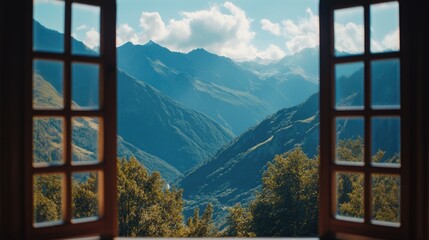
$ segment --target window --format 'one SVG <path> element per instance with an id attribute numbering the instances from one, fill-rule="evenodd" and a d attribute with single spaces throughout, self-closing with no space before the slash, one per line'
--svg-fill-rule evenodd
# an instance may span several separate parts
<path id="1" fill-rule="evenodd" d="M 322 160 L 321 175 L 320 233 L 322 237 L 330 238 L 341 237 L 338 233 L 342 233 L 394 239 L 423 239 L 428 237 L 428 213 L 427 198 L 428 188 L 427 139 L 428 133 L 427 119 L 423 116 L 427 108 L 427 71 L 424 60 L 428 53 L 427 42 L 423 34 L 428 28 L 421 22 L 428 22 L 428 15 L 425 1 L 398 1 L 401 31 L 401 48 L 394 51 L 384 52 L 374 52 L 368 34 L 364 35 L 364 51 L 344 56 L 334 56 L 333 24 L 334 10 L 355 7 L 363 9 L 365 32 L 370 34 L 371 6 L 368 0 L 322 0 L 320 5 L 321 33 L 321 94 L 321 132 L 321 154 Z M 32 134 L 33 116 L 37 118 L 63 118 L 63 127 L 69 116 L 64 109 L 56 109 L 32 110 L 32 70 L 33 58 L 42 60 L 70 62 L 74 60 L 92 63 L 88 58 L 62 53 L 53 54 L 40 51 L 33 54 L 31 32 L 32 20 L 31 1 L 5 1 L 0 9 L 1 27 L 0 49 L 2 63 L 0 67 L 1 95 L 1 166 L 0 235 L 6 239 L 36 239 L 59 238 L 80 234 L 102 234 L 109 237 L 116 235 L 113 224 L 109 226 L 106 222 L 114 223 L 114 217 L 108 217 L 113 210 L 115 198 L 106 198 L 105 217 L 96 223 L 75 224 L 75 232 L 71 232 L 70 223 L 38 229 L 33 229 L 32 201 L 27 199 L 31 197 L 33 176 L 45 175 L 49 173 L 60 175 L 69 170 L 74 171 L 74 166 L 65 164 L 49 168 L 43 167 L 35 172 L 32 165 Z M 367 192 L 372 190 L 371 182 L 365 180 L 378 173 L 400 176 L 401 181 L 401 197 L 400 226 L 386 226 L 371 222 L 371 214 L 365 214 L 361 222 L 335 219 L 335 171 L 343 169 L 348 173 L 364 175 L 363 184 Z M 366 95 L 362 109 L 347 109 L 335 108 L 334 73 L 336 64 L 363 64 L 365 69 L 364 82 L 372 83 L 371 68 L 381 61 L 388 61 L 395 59 L 400 60 L 401 92 L 400 109 L 391 107 L 390 101 L 385 100 L 381 101 L 383 108 L 372 108 L 371 97 Z M 337 117 L 351 117 L 355 120 L 363 119 L 365 149 L 373 148 L 372 131 L 371 125 L 375 122 L 386 118 L 393 123 L 400 121 L 401 157 L 401 166 L 385 166 L 369 165 L 372 151 L 367 150 L 362 164 L 345 164 L 344 161 L 335 162 L 335 128 Z M 98 1 L 94 0 L 85 2 L 101 6 L 101 39 L 100 62 L 103 66 L 100 82 L 106 83 L 101 95 L 115 96 L 114 85 L 115 52 L 106 49 L 114 49 L 114 29 L 105 26 L 114 26 L 115 6 L 114 1 Z M 100 105 L 98 117 L 103 117 L 104 123 L 114 128 L 103 128 L 105 146 L 115 137 L 115 124 L 111 123 L 114 112 L 115 101 L 109 102 L 103 101 Z M 102 168 L 106 174 L 114 175 L 113 170 L 115 166 L 104 158 Z M 114 147 L 108 149 L 103 150 L 109 158 L 115 156 Z M 65 26 L 70 23 L 70 10 L 65 10 Z M 368 94 L 372 91 L 370 85 L 364 84 L 365 93 Z M 65 9 L 70 8 L 71 1 L 66 0 Z M 77 109 L 78 117 L 87 113 Z M 114 196 L 113 190 L 106 188 L 110 193 L 105 195 Z M 371 213 L 371 209 L 365 205 L 365 212 Z M 364 195 L 364 201 L 368 202 L 368 195 Z M 376 0 L 371 4 L 386 2 Z M 66 133 L 70 125 L 64 128 Z M 104 166 L 108 161 L 110 166 Z"/>
<path id="2" fill-rule="evenodd" d="M 410 182 L 408 172 L 411 159 L 408 148 L 409 126 L 405 116 L 409 116 L 409 99 L 405 93 L 409 80 L 406 71 L 406 64 L 400 47 L 403 43 L 399 35 L 403 20 L 399 23 L 399 18 L 402 13 L 402 1 L 327 1 L 321 1 L 320 12 L 321 40 L 321 109 L 321 161 L 320 216 L 319 229 L 322 236 L 340 237 L 344 234 L 363 235 L 380 238 L 407 238 L 409 229 L 409 192 Z M 344 83 L 345 79 L 342 75 L 350 68 L 362 70 L 350 78 L 353 82 Z M 345 198 L 351 198 L 357 208 L 352 211 L 341 206 Z M 348 136 L 353 142 L 362 142 L 358 147 L 344 146 L 344 135 Z M 355 51 L 344 52 L 341 47 L 352 42 L 356 45 Z M 354 99 L 340 101 L 344 92 L 355 93 Z M 343 150 L 357 152 L 354 158 L 344 158 Z M 387 208 L 391 214 L 388 218 L 382 214 Z M 389 74 L 381 74 L 382 70 Z M 386 199 L 389 193 L 390 200 Z"/>
<path id="3" fill-rule="evenodd" d="M 33 5 L 33 14 L 36 19 L 46 17 L 46 11 L 52 11 L 51 21 L 63 34 L 63 39 L 56 39 L 49 35 L 49 30 L 41 32 L 37 22 L 33 21 L 33 35 L 31 60 L 33 68 L 27 83 L 26 95 L 33 98 L 26 98 L 26 146 L 25 179 L 26 193 L 25 202 L 26 230 L 28 239 L 71 237 L 81 235 L 98 235 L 111 238 L 117 234 L 116 223 L 116 88 L 116 63 L 115 30 L 108 26 L 115 26 L 115 1 L 89 1 L 56 0 L 44 1 L 34 0 Z M 89 49 L 76 43 L 72 38 L 72 28 L 77 28 L 80 23 L 94 26 L 95 31 L 99 32 L 99 39 L 93 38 L 95 48 Z M 96 189 L 91 203 L 79 202 L 79 193 L 74 187 L 78 184 L 87 184 Z M 50 88 L 41 88 L 40 84 L 50 84 L 59 90 L 50 98 L 41 101 L 40 95 L 46 94 L 42 91 Z M 85 138 L 92 147 L 92 153 L 85 152 L 74 143 L 79 138 Z M 91 211 L 83 212 L 76 211 L 80 204 L 90 204 Z M 46 70 L 50 79 L 48 83 L 37 73 Z M 39 212 L 50 211 L 51 215 L 40 216 Z M 49 147 L 48 141 L 57 147 L 53 149 Z M 57 134 L 50 134 L 53 130 Z"/>

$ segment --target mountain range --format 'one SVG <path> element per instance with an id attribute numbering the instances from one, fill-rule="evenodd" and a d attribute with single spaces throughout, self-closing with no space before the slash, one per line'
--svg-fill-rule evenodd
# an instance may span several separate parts
<path id="1" fill-rule="evenodd" d="M 191 171 L 180 180 L 178 184 L 184 191 L 184 197 L 187 201 L 185 214 L 191 215 L 194 207 L 202 207 L 209 202 L 213 203 L 215 211 L 215 222 L 220 225 L 225 224 L 227 209 L 237 203 L 247 205 L 261 186 L 262 175 L 266 168 L 268 162 L 272 161 L 275 155 L 284 153 L 296 147 L 301 147 L 308 156 L 312 157 L 318 154 L 319 136 L 319 93 L 310 96 L 305 102 L 294 107 L 283 109 L 268 117 L 256 126 L 251 128 L 219 151 L 213 158 Z M 372 127 L 373 141 L 373 154 L 378 150 L 386 151 L 382 162 L 386 162 L 400 152 L 396 136 L 398 136 L 400 129 L 397 121 L 393 118 L 385 118 L 384 121 L 374 122 Z M 373 86 L 378 95 L 374 97 L 374 102 L 398 102 L 398 96 L 394 90 L 399 81 L 399 77 L 397 73 L 398 63 L 394 62 L 387 62 L 374 70 L 372 75 L 375 82 Z M 341 79 L 337 87 L 342 89 L 342 102 L 345 107 L 358 105 L 363 100 L 363 93 L 359 83 L 363 78 L 364 68 L 357 68 L 351 75 L 347 70 L 337 79 Z M 336 126 L 337 138 L 342 139 L 355 139 L 363 136 L 363 125 L 352 118 L 345 118 Z"/>
<path id="2" fill-rule="evenodd" d="M 203 49 L 196 49 L 188 53 L 173 52 L 151 41 L 144 45 L 134 45 L 128 42 L 118 48 L 118 67 L 136 79 L 147 83 L 161 92 L 188 107 L 206 114 L 216 121 L 232 131 L 235 135 L 239 135 L 248 128 L 255 125 L 267 116 L 282 108 L 295 105 L 303 101 L 318 89 L 318 79 L 298 73 L 303 71 L 293 67 L 289 59 L 284 59 L 284 64 L 289 64 L 287 74 L 271 76 L 271 80 L 262 78 L 256 73 L 228 58 L 215 55 Z M 273 67 L 269 64 L 266 68 Z M 295 70 L 294 74 L 291 69 Z"/>
<path id="3" fill-rule="evenodd" d="M 238 202 L 246 205 L 253 198 L 255 191 L 261 187 L 261 177 L 267 165 L 276 154 L 281 154 L 299 146 L 311 157 L 317 154 L 319 139 L 319 115 L 318 74 L 317 49 L 307 49 L 302 52 L 273 63 L 265 64 L 251 62 L 237 63 L 227 58 L 218 56 L 199 48 L 187 54 L 173 52 L 153 42 L 143 45 L 135 45 L 128 43 L 118 48 L 118 156 L 134 156 L 152 171 L 158 171 L 171 183 L 178 179 L 176 185 L 184 189 L 183 195 L 186 200 L 186 214 L 190 216 L 192 207 L 202 206 L 210 202 L 214 204 L 216 222 L 220 225 L 225 221 L 226 209 Z M 362 67 L 348 67 L 336 73 L 336 100 L 345 107 L 356 106 L 362 102 L 364 94 L 371 94 L 374 103 L 393 105 L 399 102 L 397 86 L 399 86 L 398 61 L 374 62 L 371 73 L 373 82 L 372 93 L 364 93 L 362 88 L 364 71 Z M 373 148 L 386 151 L 385 160 L 398 153 L 397 141 L 388 134 L 397 134 L 398 125 L 396 119 L 389 118 L 382 122 L 373 122 Z M 46 96 L 35 94 L 37 101 L 61 99 L 61 80 L 53 73 L 59 70 L 40 61 L 34 67 Z M 79 155 L 81 160 L 90 159 L 95 155 L 94 146 L 88 145 L 86 139 L 94 137 L 98 122 L 89 119 L 81 119 L 80 125 L 88 135 L 85 139 L 77 137 L 75 143 L 81 151 Z M 336 126 L 337 137 L 344 139 L 357 137 L 361 126 L 350 119 L 346 119 Z M 78 105 L 90 102 L 94 94 L 88 93 L 88 89 L 98 89 L 96 83 L 81 85 L 77 82 L 76 90 L 84 93 L 74 95 L 73 102 Z M 50 41 L 61 42 L 61 34 L 47 29 L 35 22 L 35 28 L 41 33 L 49 34 L 50 38 L 35 38 L 35 45 L 50 45 Z M 42 135 L 49 136 L 51 147 L 57 144 L 60 133 L 50 129 L 56 123 L 48 123 L 41 127 Z M 96 74 L 93 68 L 76 69 L 76 79 Z M 78 41 L 73 46 L 82 47 L 81 51 L 91 51 Z M 39 151 L 40 156 L 48 157 Z"/>
<path id="4" fill-rule="evenodd" d="M 206 115 L 186 107 L 165 96 L 161 93 L 143 82 L 134 79 L 125 73 L 118 71 L 118 133 L 127 144 L 118 147 L 118 157 L 134 155 L 144 158 L 139 160 L 143 162 L 150 160 L 152 166 L 164 166 L 168 163 L 168 171 L 164 172 L 161 168 L 151 167 L 161 172 L 163 177 L 172 176 L 176 177 L 185 171 L 193 167 L 198 163 L 205 160 L 219 148 L 234 138 L 230 130 L 226 129 Z M 98 74 L 96 68 L 85 65 L 77 65 L 73 73 L 73 79 L 79 79 L 73 83 L 73 102 L 77 105 L 85 105 L 98 95 L 98 81 L 80 81 L 80 79 L 90 79 Z M 45 61 L 35 61 L 34 66 L 34 71 L 49 83 L 53 90 L 57 92 L 57 98 L 61 100 L 62 92 L 62 69 L 60 65 Z M 46 28 L 34 20 L 34 30 L 38 33 L 34 41 L 35 48 L 44 49 L 61 41 L 62 34 Z M 88 55 L 92 54 L 90 49 L 86 48 L 84 44 L 74 39 L 77 43 L 73 45 L 82 53 L 88 52 Z M 53 98 L 49 96 L 37 97 L 39 100 Z M 41 37 L 49 34 L 49 38 Z M 175 177 L 169 177 L 170 181 Z M 46 88 L 45 84 L 41 87 Z"/>

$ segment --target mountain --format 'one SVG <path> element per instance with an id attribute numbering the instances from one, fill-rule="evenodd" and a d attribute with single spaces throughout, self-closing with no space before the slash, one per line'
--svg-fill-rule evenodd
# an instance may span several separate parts
<path id="1" fill-rule="evenodd" d="M 191 108 L 206 114 L 224 126 L 230 129 L 236 134 L 240 134 L 248 128 L 255 125 L 267 116 L 282 108 L 294 105 L 304 100 L 311 94 L 317 91 L 317 83 L 307 81 L 300 76 L 296 76 L 293 80 L 287 81 L 283 79 L 273 81 L 263 80 L 257 75 L 228 58 L 215 55 L 203 49 L 196 49 L 186 54 L 173 52 L 153 42 L 149 42 L 145 45 L 135 45 L 127 43 L 118 48 L 118 67 L 135 78 L 149 84 L 168 96 Z M 297 95 L 302 94 L 298 100 L 283 93 L 284 88 Z"/>
<path id="2" fill-rule="evenodd" d="M 262 79 L 267 79 L 271 77 L 281 78 L 288 79 L 288 75 L 290 77 L 296 75 L 301 76 L 303 80 L 314 83 L 319 83 L 319 48 L 307 48 L 293 55 L 289 55 L 277 61 L 272 62 L 268 63 L 261 63 L 257 61 L 253 61 L 238 63 L 243 67 L 259 76 Z"/>
<path id="3" fill-rule="evenodd" d="M 268 162 L 272 161 L 276 154 L 282 154 L 296 147 L 300 146 L 309 157 L 316 156 L 319 143 L 319 93 L 311 96 L 303 103 L 294 107 L 281 110 L 268 117 L 255 127 L 251 128 L 222 149 L 211 159 L 187 174 L 178 184 L 184 191 L 184 196 L 186 200 L 186 215 L 192 214 L 191 209 L 197 206 L 202 207 L 210 201 L 214 204 L 216 222 L 220 225 L 225 224 L 226 209 L 239 202 L 245 205 L 254 197 L 255 190 L 260 188 L 262 175 L 266 168 Z M 391 118 L 387 118 L 382 122 L 373 122 L 373 152 L 380 150 L 386 151 L 382 162 L 386 162 L 400 151 L 397 144 L 397 136 L 399 129 L 398 122 Z M 386 62 L 383 66 L 373 70 L 373 80 L 377 82 L 373 85 L 378 95 L 374 97 L 375 101 L 397 101 L 398 96 L 395 92 L 394 87 L 399 81 L 399 76 L 395 70 L 399 67 L 397 63 Z M 362 101 L 362 94 L 359 83 L 363 76 L 363 69 L 358 69 L 350 75 L 339 76 L 340 80 L 337 87 L 342 89 L 342 101 L 345 105 L 353 106 Z M 336 127 L 338 139 L 346 139 L 362 137 L 361 131 L 362 125 L 351 118 L 342 120 Z M 381 79 L 388 79 L 387 82 Z"/>
<path id="4" fill-rule="evenodd" d="M 212 156 L 218 149 L 232 140 L 233 134 L 206 115 L 188 108 L 164 96 L 158 91 L 143 82 L 137 81 L 119 70 L 118 77 L 118 133 L 136 146 L 155 156 L 159 157 L 178 169 L 183 172 L 193 167 L 202 161 Z"/>
<path id="5" fill-rule="evenodd" d="M 319 117 L 318 94 L 314 94 L 304 103 L 295 107 L 284 109 L 267 118 L 258 125 L 248 130 L 226 147 L 220 151 L 210 160 L 184 177 L 178 185 L 184 189 L 184 198 L 188 200 L 187 210 L 214 200 L 214 206 L 216 210 L 216 220 L 219 224 L 225 216 L 225 207 L 233 205 L 238 202 L 245 204 L 253 197 L 254 191 L 260 187 L 262 174 L 266 168 L 266 164 L 273 159 L 276 154 L 281 154 L 290 150 L 297 146 L 301 146 L 308 155 L 312 156 L 317 154 Z"/>
<path id="6" fill-rule="evenodd" d="M 34 157 L 36 163 L 47 162 L 57 162 L 62 160 L 63 126 L 61 120 L 54 118 L 37 118 L 34 122 L 34 128 L 33 132 L 34 142 Z M 99 125 L 97 121 L 92 118 L 83 117 L 73 120 L 72 147 L 72 157 L 73 161 L 82 162 L 93 162 L 97 161 L 97 142 Z M 127 142 L 120 136 L 118 136 L 118 157 L 124 157 L 128 158 L 133 156 L 145 166 L 150 172 L 155 171 L 159 171 L 168 182 L 172 182 L 183 175 L 178 170 L 161 159 L 147 153 L 139 149 Z M 54 107 L 61 107 L 62 98 L 52 85 L 48 82 L 39 74 L 35 74 L 33 78 L 33 101 L 37 106 Z"/>
<path id="7" fill-rule="evenodd" d="M 172 175 L 171 170 L 177 169 L 183 173 L 211 156 L 221 147 L 233 139 L 234 134 L 204 114 L 190 109 L 165 96 L 160 92 L 141 81 L 137 81 L 122 71 L 118 71 L 118 134 L 134 147 L 128 147 L 127 156 L 132 153 L 152 160 L 154 167 L 157 158 L 167 162 L 169 167 L 174 166 L 174 169 L 170 169 L 168 174 Z M 98 76 L 98 69 L 88 65 L 73 65 L 73 72 L 73 101 L 78 105 L 84 105 L 97 99 L 98 93 L 98 82 L 87 80 Z M 61 65 L 45 61 L 38 61 L 34 63 L 34 68 L 37 73 L 45 78 L 48 83 L 62 95 L 62 72 Z M 54 43 L 62 38 L 62 34 L 45 28 L 35 21 L 35 29 L 40 37 L 48 33 Z M 74 40 L 79 51 L 83 53 L 91 51 L 78 41 Z M 35 38 L 36 47 L 42 48 L 49 43 L 43 42 L 43 38 Z M 86 79 L 87 81 L 74 81 L 74 79 Z M 163 176 L 168 173 L 160 172 Z"/>

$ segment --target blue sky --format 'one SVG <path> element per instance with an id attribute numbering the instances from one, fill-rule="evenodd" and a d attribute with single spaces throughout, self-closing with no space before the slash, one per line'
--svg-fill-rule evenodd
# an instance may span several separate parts
<path id="1" fill-rule="evenodd" d="M 318 14 L 318 0 L 176 0 L 117 0 L 118 7 L 117 22 L 117 46 L 129 41 L 135 44 L 146 44 L 150 39 L 174 51 L 188 52 L 196 48 L 203 48 L 214 53 L 232 58 L 239 61 L 258 59 L 275 60 L 298 52 L 305 48 L 317 47 L 319 43 Z M 371 28 L 373 51 L 383 51 L 387 49 L 397 49 L 399 45 L 397 2 L 389 5 L 375 5 L 371 10 L 372 23 Z M 356 52 L 362 47 L 363 29 L 360 13 L 356 11 L 349 12 L 336 20 L 336 48 L 341 51 Z M 96 7 L 85 8 L 77 5 L 73 10 L 72 29 L 73 36 L 92 48 L 99 44 L 99 14 Z M 64 4 L 59 0 L 35 0 L 35 6 L 34 17 L 44 25 L 52 29 L 63 32 Z"/>

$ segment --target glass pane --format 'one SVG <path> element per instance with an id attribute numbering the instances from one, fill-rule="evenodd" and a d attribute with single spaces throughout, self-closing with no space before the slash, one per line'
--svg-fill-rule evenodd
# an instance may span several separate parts
<path id="1" fill-rule="evenodd" d="M 33 117 L 33 163 L 35 166 L 42 165 L 40 166 L 51 165 L 58 165 L 64 163 L 64 146 L 63 142 L 64 134 L 64 120 L 60 117 Z"/>
<path id="2" fill-rule="evenodd" d="M 399 18 L 399 6 L 398 2 L 390 2 L 388 3 L 372 4 L 370 8 L 371 36 L 371 52 L 376 53 L 382 52 L 399 51 L 400 47 L 400 41 Z"/>
<path id="3" fill-rule="evenodd" d="M 335 89 L 336 105 L 335 105 L 337 109 L 364 109 L 364 65 L 361 61 L 356 63 L 352 63 L 340 64 L 335 65 Z"/>
<path id="4" fill-rule="evenodd" d="M 400 61 L 397 59 L 390 60 L 384 60 L 372 61 L 371 66 L 371 77 L 372 99 L 372 107 L 376 109 L 385 108 L 400 108 Z"/>
<path id="5" fill-rule="evenodd" d="M 387 175 L 383 175 L 373 174 L 372 177 L 372 217 L 372 223 L 382 225 L 395 226 L 400 227 L 400 202 L 401 182 L 401 178 L 398 176 Z"/>
<path id="6" fill-rule="evenodd" d="M 99 189 L 98 182 L 99 180 L 97 172 L 85 172 L 81 173 L 76 173 L 72 174 L 72 223 L 94 221 L 98 219 L 99 213 L 99 204 L 98 193 Z"/>
<path id="7" fill-rule="evenodd" d="M 336 163 L 351 165 L 364 165 L 364 118 L 358 117 L 360 118 L 336 118 Z"/>
<path id="8" fill-rule="evenodd" d="M 82 164 L 93 164 L 98 163 L 100 158 L 99 137 L 99 118 L 79 117 L 72 117 L 72 163 L 77 165 Z"/>
<path id="9" fill-rule="evenodd" d="M 64 31 L 64 16 L 65 8 L 64 1 L 54 0 L 33 0 L 33 47 L 34 51 L 55 52 L 64 52 L 64 39 L 63 35 Z"/>
<path id="10" fill-rule="evenodd" d="M 335 56 L 342 56 L 354 54 L 362 54 L 364 51 L 364 7 L 352 7 L 354 8 L 339 9 L 334 11 L 334 28 L 335 50 Z"/>
<path id="11" fill-rule="evenodd" d="M 59 174 L 50 174 L 48 175 L 35 175 L 33 178 L 33 202 L 34 206 L 33 221 L 35 227 L 44 227 L 54 225 L 61 224 L 63 219 L 63 179 L 64 181 L 63 175 Z"/>
<path id="12" fill-rule="evenodd" d="M 99 55 L 100 41 L 100 7 L 96 6 L 89 5 L 77 3 L 72 3 L 72 27 L 71 25 L 73 41 L 72 39 L 72 53 L 80 55 Z"/>
<path id="13" fill-rule="evenodd" d="M 64 107 L 63 102 L 63 63 L 58 61 L 34 60 L 33 65 L 33 109 L 61 109 Z"/>
<path id="14" fill-rule="evenodd" d="M 336 218 L 340 220 L 363 222 L 364 212 L 364 174 L 339 172 L 336 175 Z"/>
<path id="15" fill-rule="evenodd" d="M 72 98 L 73 102 L 72 109 L 81 109 L 94 110 L 99 108 L 99 66 L 95 64 L 72 63 Z"/>
<path id="16" fill-rule="evenodd" d="M 372 119 L 372 124 L 371 128 L 372 136 L 372 164 L 377 166 L 377 165 L 385 167 L 387 166 L 396 167 L 400 167 L 401 159 L 401 139 L 400 118 L 398 117 L 384 118 L 378 117 Z"/>

